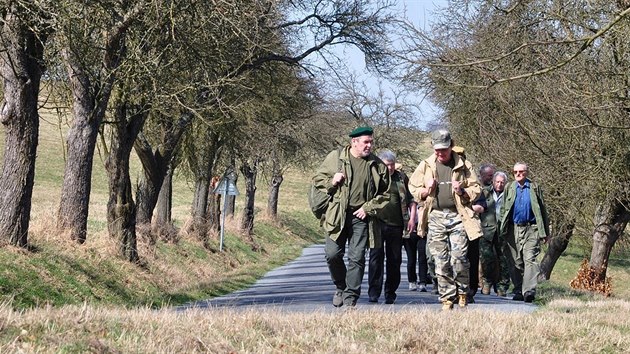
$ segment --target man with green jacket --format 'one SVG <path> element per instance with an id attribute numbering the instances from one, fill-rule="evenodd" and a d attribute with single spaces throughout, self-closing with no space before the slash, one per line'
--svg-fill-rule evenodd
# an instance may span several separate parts
<path id="1" fill-rule="evenodd" d="M 333 302 L 334 307 L 347 306 L 355 306 L 360 295 L 365 266 L 365 255 L 367 247 L 373 248 L 382 243 L 380 237 L 380 223 L 376 215 L 386 207 L 389 201 L 389 188 L 390 180 L 387 168 L 383 162 L 372 153 L 373 139 L 373 130 L 369 127 L 358 127 L 349 134 L 352 142 L 342 150 L 335 150 L 328 154 L 312 179 L 316 188 L 332 196 L 321 225 L 327 233 L 325 248 L 326 259 L 332 280 L 336 287 Z M 346 247 L 348 243 L 348 263 L 347 268 L 343 258 Z"/>
<path id="2" fill-rule="evenodd" d="M 549 223 L 547 211 L 545 206 L 541 187 L 527 178 L 528 172 L 528 167 L 525 163 L 519 162 L 514 165 L 515 182 L 510 182 L 505 188 L 504 204 L 501 210 L 500 227 L 500 234 L 506 242 L 506 250 L 510 256 L 509 259 L 511 276 L 514 287 L 514 295 L 513 300 L 531 302 L 535 299 L 537 280 L 540 270 L 540 266 L 537 258 L 541 251 L 540 240 L 546 242 L 549 236 Z"/>

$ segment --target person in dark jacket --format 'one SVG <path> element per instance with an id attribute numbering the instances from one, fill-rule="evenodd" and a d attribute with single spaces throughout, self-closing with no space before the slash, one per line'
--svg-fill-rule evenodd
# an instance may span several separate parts
<path id="1" fill-rule="evenodd" d="M 390 177 L 390 186 L 389 190 L 390 202 L 382 211 L 379 216 L 381 220 L 381 234 L 382 244 L 370 249 L 369 256 L 368 287 L 369 302 L 377 303 L 383 288 L 383 281 L 385 277 L 384 294 L 386 304 L 393 304 L 397 296 L 396 292 L 400 284 L 401 274 L 403 233 L 414 232 L 417 207 L 408 189 L 408 181 L 402 172 L 395 169 L 396 157 L 394 153 L 388 150 L 383 150 L 378 156 L 386 164 Z"/>

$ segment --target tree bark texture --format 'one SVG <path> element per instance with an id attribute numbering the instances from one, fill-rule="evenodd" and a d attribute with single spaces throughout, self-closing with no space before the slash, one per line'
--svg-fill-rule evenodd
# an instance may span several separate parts
<path id="1" fill-rule="evenodd" d="M 208 240 L 208 200 L 209 190 L 214 172 L 214 166 L 220 155 L 220 138 L 217 134 L 210 132 L 204 150 L 200 155 L 204 157 L 201 161 L 198 161 L 195 173 L 196 177 L 195 190 L 191 212 L 192 221 L 188 231 L 194 233 L 198 238 L 204 242 Z"/>
<path id="2" fill-rule="evenodd" d="M 21 7 L 16 3 L 12 3 L 5 11 L 1 30 L 4 50 L 0 52 L 0 68 L 3 80 L 4 100 L 0 114 L 0 119 L 5 129 L 4 161 L 0 181 L 0 234 L 3 242 L 23 247 L 27 246 L 35 167 L 39 128 L 38 104 L 37 100 L 43 68 L 41 64 L 46 37 L 44 33 L 37 34 L 33 32 L 20 13 Z"/>
<path id="3" fill-rule="evenodd" d="M 541 277 L 547 280 L 550 279 L 552 271 L 558 259 L 566 249 L 573 234 L 575 225 L 573 221 L 565 224 L 559 225 L 552 235 L 548 249 L 543 258 L 540 265 Z"/>
<path id="4" fill-rule="evenodd" d="M 274 174 L 271 179 L 270 184 L 269 194 L 267 206 L 267 215 L 268 215 L 275 219 L 277 218 L 278 204 L 280 187 L 283 181 L 283 176 L 280 174 Z"/>
<path id="5" fill-rule="evenodd" d="M 68 133 L 67 144 L 68 153 L 63 182 L 57 224 L 58 228 L 70 231 L 71 238 L 81 243 L 85 241 L 87 232 L 87 225 L 93 158 L 98 130 L 106 112 L 115 79 L 114 71 L 119 65 L 124 45 L 124 35 L 130 23 L 124 23 L 119 25 L 111 31 L 106 41 L 103 63 L 95 63 L 96 66 L 103 66 L 102 80 L 91 81 L 90 69 L 83 66 L 83 62 L 73 48 L 67 47 L 63 49 L 62 53 L 66 66 L 73 96 L 73 124 Z"/>
<path id="6" fill-rule="evenodd" d="M 245 203 L 240 228 L 248 235 L 252 235 L 254 224 L 254 216 L 255 210 L 254 208 L 255 202 L 256 182 L 258 163 L 257 159 L 251 163 L 244 162 L 240 168 L 245 180 Z"/>
<path id="7" fill-rule="evenodd" d="M 602 203 L 598 208 L 595 215 L 595 226 L 593 234 L 593 243 L 590 261 L 590 267 L 594 271 L 595 281 L 603 283 L 606 279 L 606 275 L 609 257 L 614 244 L 625 229 L 627 224 L 630 220 L 630 212 L 627 210 L 630 205 L 627 201 L 623 202 L 615 199 L 611 199 Z"/>
<path id="8" fill-rule="evenodd" d="M 126 105 L 122 103 L 116 107 L 115 121 L 111 125 L 112 129 L 110 151 L 105 164 L 109 185 L 109 197 L 107 208 L 108 231 L 110 236 L 117 240 L 120 255 L 131 262 L 137 262 L 139 258 L 137 247 L 136 230 L 136 206 L 133 199 L 132 186 L 129 171 L 130 154 L 133 147 L 134 141 L 143 125 L 146 118 L 146 113 L 141 113 L 131 116 L 128 121 Z"/>
<path id="9" fill-rule="evenodd" d="M 188 232 L 194 234 L 199 239 L 205 242 L 208 240 L 208 234 L 206 218 L 207 214 L 208 198 L 208 189 L 210 185 L 210 179 L 200 175 L 195 182 L 195 189 L 191 211 L 192 213 L 192 220 Z"/>
<path id="10" fill-rule="evenodd" d="M 220 231 L 220 227 L 221 219 L 220 221 L 221 212 L 222 194 L 215 194 L 212 192 L 216 188 L 220 181 L 219 177 L 216 176 L 212 178 L 210 189 L 211 196 L 210 196 L 208 204 L 208 223 L 211 230 L 216 232 Z"/>
<path id="11" fill-rule="evenodd" d="M 155 222 L 156 226 L 171 225 L 172 223 L 172 177 L 173 173 L 172 168 L 169 168 L 162 184 L 162 186 L 158 195 L 158 198 L 156 206 L 156 215 Z"/>
<path id="12" fill-rule="evenodd" d="M 159 195 L 170 166 L 182 136 L 182 135 L 190 125 L 193 117 L 191 114 L 187 113 L 181 116 L 174 125 L 169 119 L 162 120 L 163 130 L 165 132 L 161 137 L 162 139 L 155 151 L 149 142 L 144 136 L 140 135 L 134 146 L 143 166 L 143 173 L 139 180 L 136 195 L 137 209 L 137 223 L 142 224 L 151 223 L 154 210 L 158 201 Z"/>

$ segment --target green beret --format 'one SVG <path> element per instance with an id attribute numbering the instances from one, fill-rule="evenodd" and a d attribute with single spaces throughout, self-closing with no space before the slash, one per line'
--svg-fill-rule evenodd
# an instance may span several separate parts
<path id="1" fill-rule="evenodd" d="M 361 126 L 363 127 L 358 127 L 353 130 L 349 133 L 349 137 L 353 137 L 352 138 L 361 136 L 366 135 L 373 135 L 373 130 L 371 127 L 367 126 Z"/>

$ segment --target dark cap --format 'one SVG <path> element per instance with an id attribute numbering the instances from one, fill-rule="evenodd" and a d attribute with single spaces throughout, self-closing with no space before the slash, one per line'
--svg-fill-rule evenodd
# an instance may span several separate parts
<path id="1" fill-rule="evenodd" d="M 358 127 L 353 130 L 349 133 L 349 137 L 353 137 L 352 138 L 361 136 L 366 135 L 373 135 L 373 130 L 371 127 L 367 126 L 361 126 L 363 127 Z"/>
<path id="2" fill-rule="evenodd" d="M 445 129 L 440 129 L 435 131 L 434 131 L 431 136 L 431 143 L 434 149 L 444 149 L 450 147 L 451 145 L 452 140 L 451 139 L 451 135 L 449 131 Z"/>

